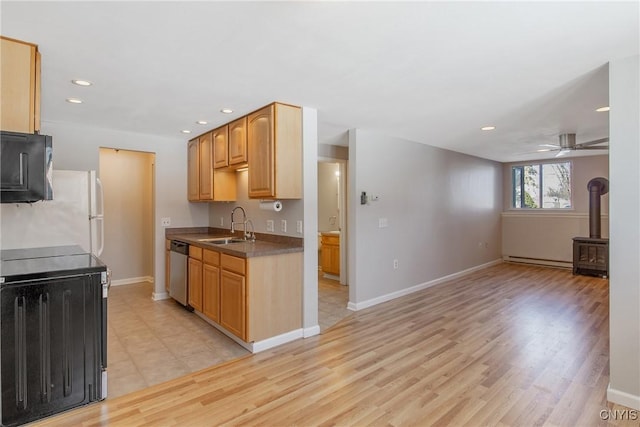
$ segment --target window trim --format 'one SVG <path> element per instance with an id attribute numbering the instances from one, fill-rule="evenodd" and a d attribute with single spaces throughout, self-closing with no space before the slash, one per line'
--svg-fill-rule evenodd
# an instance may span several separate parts
<path id="1" fill-rule="evenodd" d="M 566 158 L 564 159 L 557 159 L 546 161 L 538 160 L 524 161 L 510 164 L 509 167 L 511 170 L 509 185 L 510 185 L 510 198 L 509 211 L 518 212 L 570 212 L 575 211 L 574 198 L 574 170 L 572 158 Z M 561 163 L 569 163 L 570 183 L 570 195 L 571 207 L 569 208 L 545 208 L 541 207 L 537 208 L 523 207 L 519 208 L 515 207 L 515 194 L 514 179 L 515 169 L 513 168 L 519 167 L 537 165 L 542 169 L 542 165 L 555 164 L 559 164 Z M 524 180 L 524 173 L 521 178 L 521 184 Z"/>

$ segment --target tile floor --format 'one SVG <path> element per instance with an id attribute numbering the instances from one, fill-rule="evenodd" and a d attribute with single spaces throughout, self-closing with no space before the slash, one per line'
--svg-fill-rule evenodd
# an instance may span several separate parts
<path id="1" fill-rule="evenodd" d="M 108 304 L 108 397 L 113 398 L 202 369 L 250 354 L 249 352 L 196 315 L 186 310 L 173 300 L 153 301 L 151 297 L 153 285 L 148 282 L 110 288 Z M 319 276 L 319 323 L 322 332 L 352 312 L 346 309 L 348 299 L 348 287 L 340 285 L 337 281 L 325 279 Z"/>
<path id="2" fill-rule="evenodd" d="M 173 300 L 153 301 L 151 297 L 153 284 L 148 283 L 112 287 L 109 294 L 108 307 L 108 397 L 116 397 L 125 394 L 230 360 L 251 354 L 242 347 L 194 314 L 187 311 Z"/>

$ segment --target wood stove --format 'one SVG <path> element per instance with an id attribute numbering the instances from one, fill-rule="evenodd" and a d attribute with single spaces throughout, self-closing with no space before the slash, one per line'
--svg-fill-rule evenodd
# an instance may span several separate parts
<path id="1" fill-rule="evenodd" d="M 601 177 L 592 179 L 588 184 L 589 196 L 589 237 L 577 237 L 573 238 L 573 274 L 592 275 L 600 276 L 604 278 L 608 277 L 609 255 L 609 239 L 605 239 L 601 238 L 601 196 L 608 192 L 608 179 Z"/>

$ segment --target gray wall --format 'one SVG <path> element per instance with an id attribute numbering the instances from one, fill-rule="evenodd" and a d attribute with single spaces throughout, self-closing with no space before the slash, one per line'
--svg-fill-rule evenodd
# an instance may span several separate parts
<path id="1" fill-rule="evenodd" d="M 350 303 L 356 305 L 449 275 L 493 261 L 500 258 L 500 215 L 503 206 L 502 193 L 502 164 L 368 131 L 352 130 L 349 137 L 350 202 L 349 231 Z M 360 204 L 361 191 L 380 198 L 365 205 Z M 380 218 L 387 218 L 388 228 L 379 228 Z M 398 259 L 398 270 L 393 269 L 393 259 Z"/>
<path id="2" fill-rule="evenodd" d="M 55 169 L 82 170 L 99 170 L 99 147 L 109 147 L 150 152 L 156 154 L 156 165 L 155 186 L 156 190 L 154 232 L 155 257 L 154 261 L 155 279 L 155 296 L 164 296 L 164 253 L 165 249 L 164 230 L 160 224 L 160 217 L 171 217 L 171 227 L 208 226 L 208 206 L 187 202 L 187 159 L 186 140 L 179 137 L 171 139 L 151 135 L 117 131 L 109 129 L 86 127 L 75 124 L 54 122 L 42 122 L 42 133 L 53 136 L 53 159 Z"/>
<path id="3" fill-rule="evenodd" d="M 283 208 L 280 212 L 260 210 L 260 200 L 248 198 L 248 171 L 236 172 L 237 176 L 237 202 L 214 202 L 208 203 L 209 207 L 209 218 L 210 226 L 214 227 L 230 229 L 231 212 L 236 206 L 240 206 L 244 208 L 247 214 L 247 218 L 251 220 L 254 226 L 256 232 L 279 235 L 283 235 L 302 238 L 304 234 L 296 232 L 296 221 L 303 221 L 303 200 L 295 200 L 281 199 Z M 267 220 L 274 220 L 274 232 L 267 232 Z M 281 226 L 281 220 L 286 220 L 287 224 L 287 232 L 282 231 Z M 242 217 L 241 212 L 237 212 L 233 220 L 237 220 Z M 239 231 L 243 228 L 240 225 Z"/>
<path id="4" fill-rule="evenodd" d="M 640 410 L 640 189 L 640 148 L 640 101 L 639 97 L 640 55 L 611 62 L 609 71 L 610 81 L 610 166 L 610 215 L 611 219 L 610 236 L 610 380 L 608 395 L 609 400 Z"/>

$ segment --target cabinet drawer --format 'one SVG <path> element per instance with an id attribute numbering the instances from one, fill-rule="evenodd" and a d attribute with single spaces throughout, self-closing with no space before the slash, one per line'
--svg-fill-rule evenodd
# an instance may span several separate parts
<path id="1" fill-rule="evenodd" d="M 199 247 L 193 246 L 189 246 L 189 257 L 199 260 L 202 260 L 202 253 L 203 249 Z"/>
<path id="2" fill-rule="evenodd" d="M 203 250 L 203 259 L 204 263 L 210 265 L 215 266 L 219 266 L 220 262 L 220 253 L 215 251 L 208 250 L 204 249 L 206 250 Z"/>
<path id="3" fill-rule="evenodd" d="M 339 245 L 339 236 L 336 236 L 322 235 L 321 239 L 321 243 L 324 244 L 335 245 Z"/>
<path id="4" fill-rule="evenodd" d="M 245 273 L 245 259 L 232 256 L 225 254 L 221 254 L 221 264 L 223 269 L 235 272 L 244 275 Z"/>

